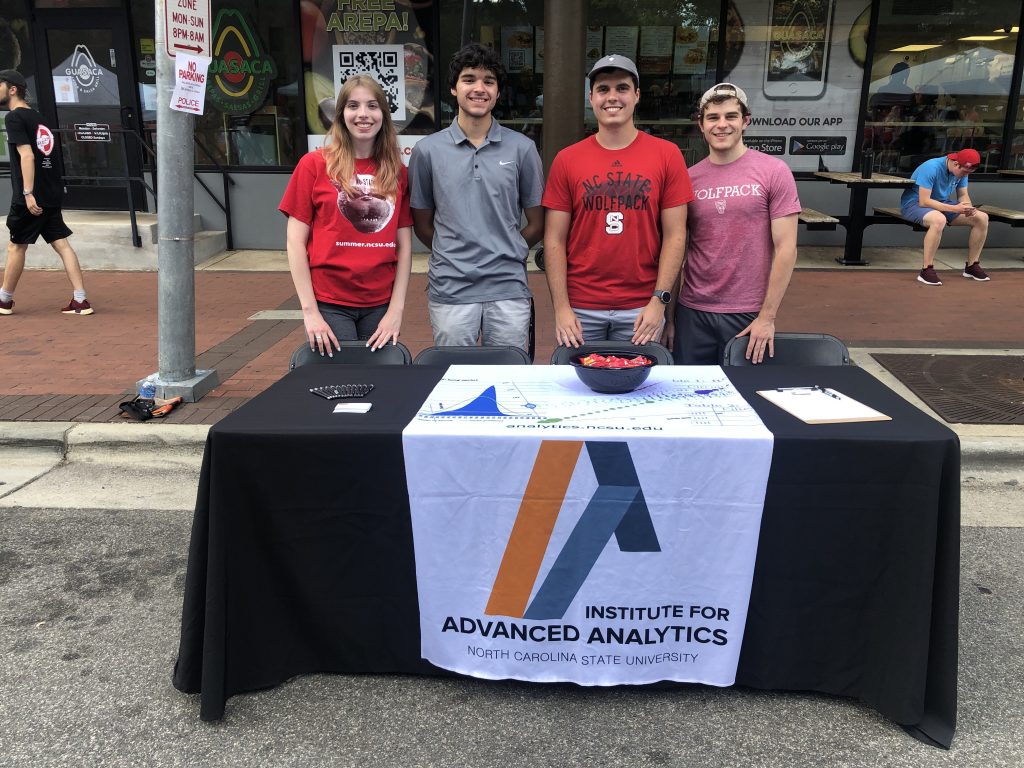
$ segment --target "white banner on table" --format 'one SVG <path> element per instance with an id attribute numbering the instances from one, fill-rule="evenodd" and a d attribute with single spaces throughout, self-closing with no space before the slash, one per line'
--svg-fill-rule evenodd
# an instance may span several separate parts
<path id="1" fill-rule="evenodd" d="M 732 685 L 743 635 L 773 442 L 771 435 L 718 367 L 656 367 L 644 388 L 626 395 L 598 395 L 582 386 L 569 366 L 452 366 L 403 434 L 416 559 L 423 657 L 438 666 L 478 677 L 592 685 L 639 684 L 663 680 Z"/>

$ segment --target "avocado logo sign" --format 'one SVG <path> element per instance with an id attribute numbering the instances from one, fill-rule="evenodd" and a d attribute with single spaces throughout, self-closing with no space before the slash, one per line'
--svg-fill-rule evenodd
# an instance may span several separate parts
<path id="1" fill-rule="evenodd" d="M 96 63 L 94 58 L 85 44 L 77 44 L 71 58 L 70 66 L 65 69 L 65 75 L 74 77 L 78 85 L 79 93 L 84 94 L 92 93 L 97 87 L 103 71 Z"/>
<path id="2" fill-rule="evenodd" d="M 239 115 L 250 114 L 264 102 L 271 81 L 276 75 L 276 66 L 239 10 L 223 9 L 218 13 L 213 26 L 213 56 L 210 64 L 207 97 L 222 112 Z"/>

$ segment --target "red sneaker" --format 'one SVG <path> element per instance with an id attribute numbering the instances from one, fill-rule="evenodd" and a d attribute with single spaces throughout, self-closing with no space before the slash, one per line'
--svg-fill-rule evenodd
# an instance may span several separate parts
<path id="1" fill-rule="evenodd" d="M 93 314 L 94 311 L 87 300 L 80 302 L 73 300 L 66 307 L 61 310 L 62 314 L 75 315 L 86 315 Z"/>
<path id="2" fill-rule="evenodd" d="M 980 263 L 976 262 L 972 264 L 966 264 L 962 275 L 966 278 L 970 278 L 977 281 L 989 281 L 990 278 L 985 271 L 981 268 Z"/>
<path id="3" fill-rule="evenodd" d="M 0 315 L 9 315 L 13 314 L 14 302 L 12 298 L 11 300 L 5 302 L 0 300 Z"/>

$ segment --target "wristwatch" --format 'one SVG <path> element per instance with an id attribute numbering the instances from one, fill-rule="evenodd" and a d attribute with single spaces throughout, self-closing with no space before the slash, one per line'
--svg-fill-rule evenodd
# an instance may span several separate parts
<path id="1" fill-rule="evenodd" d="M 26 196 L 32 195 L 34 194 L 33 190 L 23 190 L 23 196 L 28 197 Z"/>
<path id="2" fill-rule="evenodd" d="M 663 291 L 655 290 L 652 296 L 659 299 L 662 303 L 666 305 L 670 303 L 671 299 L 671 291 Z"/>

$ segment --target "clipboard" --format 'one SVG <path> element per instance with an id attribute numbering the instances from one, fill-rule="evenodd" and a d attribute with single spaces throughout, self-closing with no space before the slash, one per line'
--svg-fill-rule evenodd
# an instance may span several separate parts
<path id="1" fill-rule="evenodd" d="M 890 417 L 832 389 L 815 385 L 811 386 L 778 388 L 767 390 L 757 390 L 758 394 L 807 424 L 822 424 L 879 421 L 891 421 Z"/>

